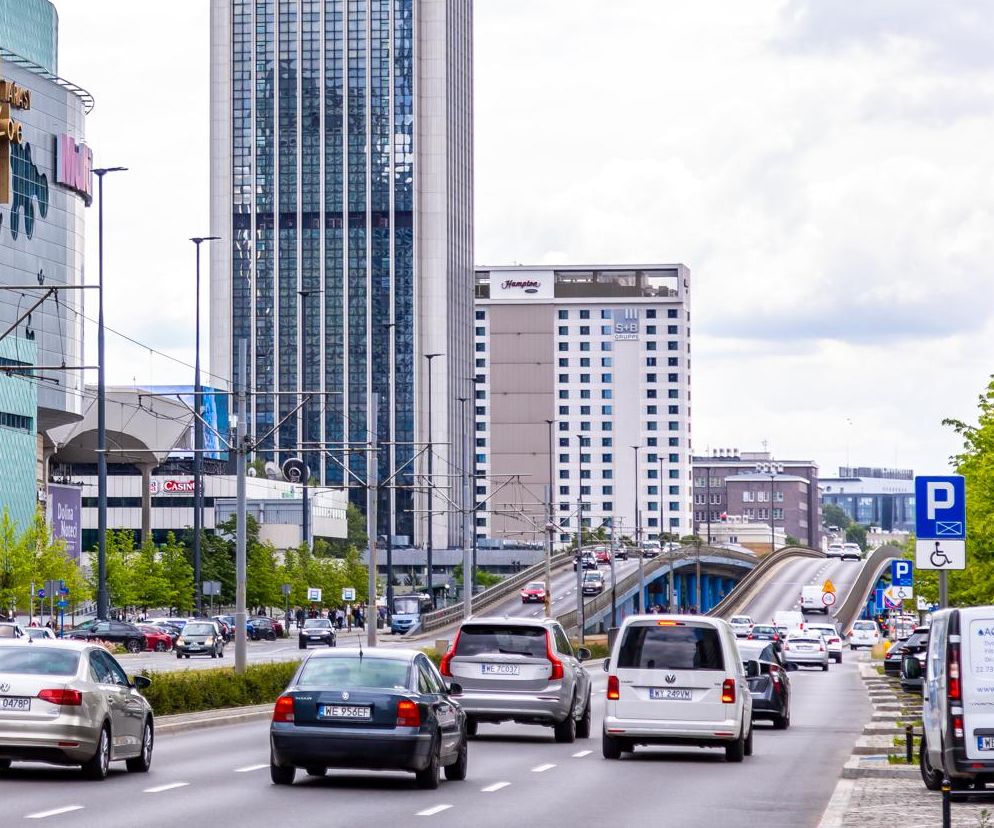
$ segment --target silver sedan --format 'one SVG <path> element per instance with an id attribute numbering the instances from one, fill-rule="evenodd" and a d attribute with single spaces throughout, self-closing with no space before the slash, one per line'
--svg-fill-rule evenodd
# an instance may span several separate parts
<path id="1" fill-rule="evenodd" d="M 130 772 L 147 772 L 151 763 L 154 726 L 152 708 L 139 691 L 149 685 L 149 679 L 139 676 L 131 681 L 118 663 L 104 648 L 83 642 L 30 640 L 0 644 L 0 772 L 6 772 L 13 761 L 27 761 L 66 765 L 81 765 L 87 778 L 105 779 L 111 761 L 125 761 Z"/>
<path id="2" fill-rule="evenodd" d="M 819 666 L 824 672 L 829 670 L 829 654 L 825 640 L 819 635 L 812 633 L 796 632 L 788 636 L 784 646 L 782 654 L 786 663 L 801 666 Z"/>

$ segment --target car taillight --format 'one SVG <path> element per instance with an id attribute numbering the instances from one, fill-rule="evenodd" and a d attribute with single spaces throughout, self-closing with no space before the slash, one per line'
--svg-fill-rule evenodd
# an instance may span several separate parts
<path id="1" fill-rule="evenodd" d="M 947 695 L 950 700 L 957 700 L 961 699 L 960 666 L 960 649 L 958 644 L 950 643 L 947 661 Z"/>
<path id="2" fill-rule="evenodd" d="M 952 717 L 952 726 L 954 738 L 961 739 L 964 737 L 963 720 L 962 716 L 956 715 Z"/>
<path id="3" fill-rule="evenodd" d="M 780 684 L 781 680 L 779 673 L 779 667 L 772 665 L 770 667 L 769 674 L 774 685 L 777 686 Z"/>
<path id="4" fill-rule="evenodd" d="M 747 640 L 751 640 L 753 639 L 753 635 L 750 633 L 746 635 Z"/>
<path id="5" fill-rule="evenodd" d="M 449 650 L 445 653 L 440 661 L 439 670 L 442 676 L 448 677 L 452 677 L 450 663 L 456 652 L 461 634 L 461 629 L 457 634 L 453 643 Z"/>
<path id="6" fill-rule="evenodd" d="M 730 704 L 735 702 L 736 694 L 736 683 L 734 679 L 729 678 L 724 680 L 722 686 L 721 702 L 723 703 Z"/>
<path id="7" fill-rule="evenodd" d="M 820 644 L 819 645 L 819 652 L 824 652 L 825 650 L 825 649 L 824 645 Z"/>
<path id="8" fill-rule="evenodd" d="M 38 694 L 38 698 L 56 705 L 75 706 L 80 706 L 82 702 L 82 694 L 80 690 L 62 689 L 42 689 Z"/>
<path id="9" fill-rule="evenodd" d="M 607 700 L 620 700 L 620 685 L 617 676 L 613 675 L 609 675 L 607 687 Z"/>
<path id="10" fill-rule="evenodd" d="M 547 657 L 551 666 L 549 680 L 562 680 L 564 676 L 563 664 L 555 655 L 552 650 L 552 634 L 547 630 L 546 636 L 547 640 Z"/>
<path id="11" fill-rule="evenodd" d="M 285 695 L 278 698 L 275 704 L 272 721 L 274 722 L 293 723 L 294 719 L 294 700 L 292 696 Z"/>
<path id="12" fill-rule="evenodd" d="M 789 643 L 785 643 L 784 646 L 784 650 L 786 651 L 791 649 L 791 648 Z"/>
<path id="13" fill-rule="evenodd" d="M 407 727 L 420 727 L 421 723 L 421 717 L 419 707 L 415 702 L 405 699 L 398 701 L 396 725 Z"/>

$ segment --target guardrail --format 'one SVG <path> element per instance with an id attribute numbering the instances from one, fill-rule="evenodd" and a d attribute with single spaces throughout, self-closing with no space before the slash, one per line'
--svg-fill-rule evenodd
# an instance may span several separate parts
<path id="1" fill-rule="evenodd" d="M 689 563 L 695 563 L 698 555 L 696 546 L 685 546 L 671 555 L 661 556 L 646 561 L 643 567 L 643 572 L 647 581 L 651 575 L 663 568 L 669 568 L 671 564 L 677 569 Z M 590 601 L 584 603 L 584 621 L 610 608 L 612 591 L 608 588 Z M 756 560 L 755 556 L 724 548 L 702 546 L 700 554 L 702 558 L 719 554 L 724 557 L 738 560 L 751 561 Z M 616 595 L 622 595 L 639 586 L 639 574 L 637 570 L 618 582 L 615 588 Z M 556 616 L 556 620 L 569 632 L 577 629 L 579 620 L 577 609 Z"/>
<path id="2" fill-rule="evenodd" d="M 845 600 L 836 610 L 835 615 L 842 634 L 847 636 L 853 624 L 858 618 L 872 590 L 891 560 L 903 557 L 903 551 L 893 546 L 887 545 L 876 548 L 864 559 L 864 563 Z"/>
<path id="3" fill-rule="evenodd" d="M 507 578 L 497 584 L 474 595 L 472 601 L 472 614 L 479 614 L 496 604 L 505 600 L 521 589 L 528 581 L 544 579 L 545 569 L 545 562 L 543 561 Z M 462 602 L 426 614 L 421 617 L 420 632 L 431 632 L 444 628 L 461 620 L 464 616 L 464 606 Z M 551 558 L 551 565 L 554 570 L 571 561 L 574 554 L 568 550 L 561 550 L 554 553 Z"/>
<path id="4" fill-rule="evenodd" d="M 801 557 L 820 558 L 826 557 L 823 552 L 807 547 L 795 547 L 791 546 L 779 549 L 762 559 L 736 586 L 728 595 L 707 613 L 707 615 L 726 619 L 735 613 L 740 606 L 753 598 L 760 588 L 766 585 L 770 575 L 786 561 Z"/>

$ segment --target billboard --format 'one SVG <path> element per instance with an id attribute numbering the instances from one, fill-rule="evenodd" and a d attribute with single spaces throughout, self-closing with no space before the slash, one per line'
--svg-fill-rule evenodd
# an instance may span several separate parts
<path id="1" fill-rule="evenodd" d="M 78 563 L 82 554 L 81 537 L 81 525 L 82 491 L 81 487 L 67 485 L 49 484 L 48 492 L 49 524 L 52 528 L 53 537 L 57 540 L 64 540 L 70 557 Z"/>
<path id="2" fill-rule="evenodd" d="M 202 415 L 205 423 L 203 431 L 204 449 L 204 457 L 219 460 L 227 460 L 227 448 L 225 442 L 230 432 L 229 415 L 229 397 L 227 393 L 207 386 L 202 386 Z M 150 392 L 160 394 L 173 394 L 192 409 L 194 405 L 193 386 L 155 386 L 144 389 Z M 191 425 L 187 439 L 171 454 L 176 457 L 191 456 L 193 445 L 193 427 L 191 419 Z"/>

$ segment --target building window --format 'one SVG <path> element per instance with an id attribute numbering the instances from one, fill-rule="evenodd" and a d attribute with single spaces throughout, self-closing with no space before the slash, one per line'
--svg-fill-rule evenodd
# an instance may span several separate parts
<path id="1" fill-rule="evenodd" d="M 655 351 L 657 347 L 655 341 L 646 341 L 646 350 L 651 351 Z"/>
<path id="2" fill-rule="evenodd" d="M 589 309 L 581 309 L 579 312 L 579 318 L 582 320 L 590 318 L 590 313 Z"/>
<path id="3" fill-rule="evenodd" d="M 773 508 L 773 516 L 775 520 L 780 519 L 778 520 L 783 520 L 784 516 L 784 512 L 783 508 Z"/>
<path id="4" fill-rule="evenodd" d="M 670 463 L 675 463 L 679 462 L 679 455 L 675 454 L 669 454 L 668 457 Z"/>
<path id="5" fill-rule="evenodd" d="M 602 431 L 613 431 L 613 423 L 610 421 L 602 421 Z"/>
<path id="6" fill-rule="evenodd" d="M 601 389 L 601 399 L 613 399 L 613 393 L 612 389 Z"/>
<path id="7" fill-rule="evenodd" d="M 648 373 L 646 376 L 646 382 L 651 383 L 655 383 L 657 380 L 657 375 L 654 373 Z"/>
<path id="8" fill-rule="evenodd" d="M 679 438 L 675 437 L 668 438 L 668 447 L 679 447 Z"/>
<path id="9" fill-rule="evenodd" d="M 486 368 L 486 360 L 482 358 L 475 359 L 475 368 Z"/>
<path id="10" fill-rule="evenodd" d="M 755 493 L 751 491 L 742 491 L 742 502 L 746 503 L 750 503 L 755 501 Z"/>
<path id="11" fill-rule="evenodd" d="M 646 367 L 656 367 L 657 361 L 655 357 L 646 357 Z"/>
<path id="12" fill-rule="evenodd" d="M 647 478 L 652 479 L 658 479 L 658 470 L 654 468 L 647 469 Z"/>
<path id="13" fill-rule="evenodd" d="M 609 357 L 601 357 L 601 367 L 613 367 L 613 358 Z"/>
<path id="14" fill-rule="evenodd" d="M 486 318 L 485 311 L 481 310 L 475 310 L 475 320 L 483 320 Z"/>
<path id="15" fill-rule="evenodd" d="M 654 325 L 647 325 L 646 328 L 646 334 L 649 335 L 655 335 L 656 333 L 656 326 Z"/>
<path id="16" fill-rule="evenodd" d="M 609 513 L 613 511 L 613 502 L 607 501 L 602 503 L 602 511 Z"/>
<path id="17" fill-rule="evenodd" d="M 668 325 L 667 333 L 670 335 L 678 335 L 679 331 L 677 325 Z"/>
<path id="18" fill-rule="evenodd" d="M 558 358 L 558 367 L 564 368 L 569 366 L 569 358 Z"/>
<path id="19" fill-rule="evenodd" d="M 590 336 L 590 327 L 586 325 L 582 325 L 579 332 L 581 336 Z M 583 318 L 582 316 L 581 314 L 581 318 Z"/>
<path id="20" fill-rule="evenodd" d="M 476 460 L 478 464 L 485 464 L 487 461 L 487 455 L 484 453 L 476 453 Z"/>
<path id="21" fill-rule="evenodd" d="M 668 367 L 679 367 L 679 357 L 667 357 L 667 363 Z"/>
<path id="22" fill-rule="evenodd" d="M 559 383 L 569 383 L 569 374 L 564 373 L 560 373 L 558 376 Z"/>
<path id="23" fill-rule="evenodd" d="M 581 405 L 580 408 L 580 414 L 583 416 L 589 416 L 591 412 L 591 407 L 588 405 Z"/>
<path id="24" fill-rule="evenodd" d="M 581 368 L 586 367 L 590 367 L 590 358 L 586 357 L 581 357 L 579 363 Z"/>
<path id="25" fill-rule="evenodd" d="M 667 342 L 667 350 L 674 351 L 678 350 L 679 344 L 677 341 L 671 341 L 673 340 Z"/>
<path id="26" fill-rule="evenodd" d="M 653 447 L 657 446 L 657 437 L 647 437 L 646 440 L 646 445 L 649 447 Z"/>
<path id="27" fill-rule="evenodd" d="M 648 421 L 646 424 L 646 430 L 651 431 L 656 431 L 658 427 L 657 421 Z"/>
<path id="28" fill-rule="evenodd" d="M 613 463 L 613 453 L 603 453 L 601 458 L 601 462 L 606 463 Z"/>
<path id="29" fill-rule="evenodd" d="M 486 391 L 483 389 L 477 389 L 475 392 L 475 399 L 482 400 L 486 398 Z"/>
<path id="30" fill-rule="evenodd" d="M 694 501 L 696 505 L 706 505 L 706 495 L 702 494 L 696 494 L 694 497 Z"/>
<path id="31" fill-rule="evenodd" d="M 568 351 L 568 343 L 566 342 L 559 342 L 557 347 L 559 352 L 564 352 Z"/>
<path id="32" fill-rule="evenodd" d="M 559 446 L 562 447 L 569 447 L 569 439 L 570 438 L 567 437 L 563 438 L 559 438 Z"/>
<path id="33" fill-rule="evenodd" d="M 601 373 L 601 383 L 612 383 L 612 373 Z"/>
<path id="34" fill-rule="evenodd" d="M 602 474 L 603 479 L 613 479 L 613 470 L 609 469 L 604 469 Z"/>
<path id="35" fill-rule="evenodd" d="M 568 390 L 564 389 L 559 389 L 558 394 L 558 399 L 569 399 L 569 394 Z"/>
<path id="36" fill-rule="evenodd" d="M 646 411 L 647 415 L 656 415 L 658 406 L 654 405 L 648 405 Z"/>
<path id="37" fill-rule="evenodd" d="M 570 487 L 567 485 L 561 485 L 559 488 L 560 495 L 570 495 Z"/>
<path id="38" fill-rule="evenodd" d="M 613 405 L 601 405 L 601 411 L 602 415 L 609 416 L 613 414 Z"/>
<path id="39" fill-rule="evenodd" d="M 604 485 L 601 489 L 603 495 L 613 495 L 613 485 Z"/>
<path id="40" fill-rule="evenodd" d="M 569 415 L 569 406 L 564 405 L 560 405 L 558 409 L 560 415 Z"/>
<path id="41" fill-rule="evenodd" d="M 569 469 L 561 469 L 558 473 L 559 479 L 569 479 Z"/>
<path id="42" fill-rule="evenodd" d="M 590 389 L 580 389 L 580 399 L 591 399 L 591 394 Z"/>
<path id="43" fill-rule="evenodd" d="M 558 320 L 566 320 L 568 317 L 568 311 L 561 308 L 558 312 Z"/>
<path id="44" fill-rule="evenodd" d="M 476 425 L 476 431 L 486 431 L 486 423 L 484 422 L 478 422 L 474 425 Z"/>
<path id="45" fill-rule="evenodd" d="M 601 309 L 600 314 L 600 319 L 612 319 L 612 311 L 609 309 Z"/>
<path id="46" fill-rule="evenodd" d="M 654 309 L 647 309 L 646 312 L 646 318 L 652 318 L 652 319 L 656 318 L 656 310 Z"/>
<path id="47" fill-rule="evenodd" d="M 482 448 L 486 447 L 486 438 L 478 437 L 475 442 L 477 448 Z"/>
<path id="48" fill-rule="evenodd" d="M 668 399 L 679 399 L 679 391 L 676 389 L 668 389 Z"/>
<path id="49" fill-rule="evenodd" d="M 582 421 L 580 424 L 580 431 L 591 431 L 591 423 L 588 421 Z"/>
<path id="50" fill-rule="evenodd" d="M 613 437 L 602 437 L 601 442 L 601 447 L 613 447 Z"/>
<path id="51" fill-rule="evenodd" d="M 679 421 L 668 421 L 668 430 L 673 431 L 679 431 Z"/>
<path id="52" fill-rule="evenodd" d="M 558 336 L 568 336 L 568 326 L 558 326 Z"/>
<path id="53" fill-rule="evenodd" d="M 580 373 L 580 383 L 586 384 L 590 383 L 590 373 Z"/>
<path id="54" fill-rule="evenodd" d="M 581 341 L 579 344 L 579 349 L 583 352 L 588 352 L 591 350 L 589 341 Z"/>
<path id="55" fill-rule="evenodd" d="M 613 341 L 602 341 L 600 344 L 600 349 L 603 351 L 613 351 Z"/>
<path id="56" fill-rule="evenodd" d="M 569 454 L 567 453 L 560 453 L 559 456 L 559 462 L 562 463 L 568 463 L 569 461 Z"/>
<path id="57" fill-rule="evenodd" d="M 648 399 L 657 399 L 657 389 L 647 389 L 646 395 Z"/>
<path id="58" fill-rule="evenodd" d="M 569 423 L 564 421 L 559 423 L 559 430 L 562 431 L 568 431 L 570 430 Z"/>
<path id="59" fill-rule="evenodd" d="M 609 335 L 612 333 L 612 329 L 610 325 L 602 325 L 600 329 L 602 335 Z"/>
<path id="60" fill-rule="evenodd" d="M 717 494 L 711 493 L 709 499 L 710 505 L 721 505 L 721 493 Z"/>
<path id="61" fill-rule="evenodd" d="M 477 326 L 475 329 L 475 335 L 477 336 L 481 336 L 481 337 L 485 335 L 485 328 L 481 326 Z"/>
<path id="62" fill-rule="evenodd" d="M 486 352 L 486 343 L 482 342 L 476 342 L 475 345 L 475 351 L 479 353 L 480 352 Z"/>
<path id="63" fill-rule="evenodd" d="M 668 494 L 672 496 L 677 496 L 680 494 L 679 490 L 679 486 L 673 485 L 668 486 Z"/>
<path id="64" fill-rule="evenodd" d="M 647 488 L 647 495 L 658 495 L 658 486 L 654 485 L 649 485 Z"/>
<path id="65" fill-rule="evenodd" d="M 668 405 L 668 414 L 673 415 L 679 415 L 679 406 L 675 405 Z"/>

